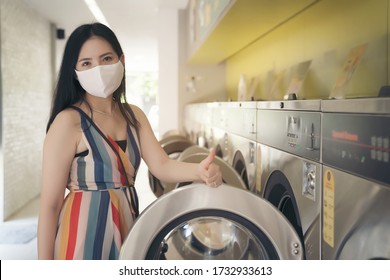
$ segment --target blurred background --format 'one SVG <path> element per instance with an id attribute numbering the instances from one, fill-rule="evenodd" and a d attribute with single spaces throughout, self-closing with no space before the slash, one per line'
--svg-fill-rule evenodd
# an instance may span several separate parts
<path id="1" fill-rule="evenodd" d="M 78 25 L 97 21 L 107 24 L 117 35 L 125 53 L 127 100 L 141 107 L 147 115 L 158 138 L 168 131 L 183 128 L 184 106 L 189 103 L 216 101 L 282 100 L 288 92 L 296 91 L 298 99 L 356 98 L 377 96 L 379 88 L 389 82 L 389 0 L 343 0 L 337 1 L 327 0 L 151 0 L 0 0 L 0 242 L 0 258 L 36 258 L 36 215 L 39 201 L 42 147 L 51 105 L 51 99 L 65 43 L 69 35 Z M 149 187 L 141 187 L 147 191 L 143 197 L 145 206 L 155 198 L 149 195 Z M 145 166 L 138 181 L 140 185 L 148 185 Z M 26 246 L 30 247 L 30 254 L 9 256 L 10 252 L 27 251 Z"/>

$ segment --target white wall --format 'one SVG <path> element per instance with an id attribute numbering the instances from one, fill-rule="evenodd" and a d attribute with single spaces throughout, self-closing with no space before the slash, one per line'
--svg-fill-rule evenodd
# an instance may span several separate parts
<path id="1" fill-rule="evenodd" d="M 189 48 L 188 44 L 190 40 L 189 35 L 189 9 L 185 10 L 181 10 L 179 14 L 179 52 L 179 88 L 178 92 L 179 104 L 179 128 L 183 130 L 183 124 L 184 108 L 186 104 L 199 102 L 227 101 L 226 85 L 226 69 L 225 62 L 215 65 L 189 64 L 187 63 L 189 55 Z M 195 91 L 189 90 L 187 86 L 188 83 L 191 79 L 191 77 L 195 77 L 194 87 Z"/>
<path id="2" fill-rule="evenodd" d="M 178 28 L 179 21 L 178 18 L 178 10 L 165 8 L 167 9 L 160 9 L 158 15 L 158 44 L 159 66 L 159 117 L 159 135 L 162 135 L 169 130 L 178 128 L 179 124 L 178 117 L 179 119 L 178 96 L 179 57 Z"/>
<path id="3" fill-rule="evenodd" d="M 187 48 L 188 34 L 188 10 L 166 9 L 159 10 L 159 30 L 158 34 L 159 66 L 159 136 L 170 130 L 181 130 L 183 126 L 184 105 L 194 102 L 226 101 L 225 78 L 225 64 L 215 65 L 187 65 L 188 55 Z M 187 91 L 187 85 L 188 79 L 192 76 L 198 77 L 195 86 L 196 92 Z"/>
<path id="4" fill-rule="evenodd" d="M 53 63 L 52 56 L 54 32 L 51 24 L 32 10 L 21 0 L 0 0 L 1 20 L 1 94 L 2 136 L 0 156 L 2 161 L 0 175 L 0 201 L 1 211 L 0 222 L 8 218 L 32 199 L 39 195 L 41 182 L 41 169 L 42 149 L 46 125 L 49 114 L 53 85 Z"/>

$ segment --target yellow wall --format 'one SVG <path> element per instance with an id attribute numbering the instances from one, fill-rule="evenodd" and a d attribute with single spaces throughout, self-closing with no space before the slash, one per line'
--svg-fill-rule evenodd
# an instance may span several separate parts
<path id="1" fill-rule="evenodd" d="M 255 92 L 255 100 L 275 100 L 282 99 L 289 85 L 291 67 L 303 61 L 311 60 L 310 68 L 298 94 L 298 99 L 323 99 L 328 98 L 351 49 L 362 44 L 367 44 L 362 60 L 352 77 L 346 91 L 346 98 L 354 97 L 373 96 L 377 95 L 380 87 L 388 83 L 388 5 L 390 0 L 321 0 L 291 19 L 226 60 L 226 82 L 228 98 L 237 101 L 237 91 L 240 75 L 244 74 L 247 78 L 248 84 L 252 78 L 256 78 L 259 82 Z M 271 88 L 274 84 L 278 90 L 271 96 Z"/>

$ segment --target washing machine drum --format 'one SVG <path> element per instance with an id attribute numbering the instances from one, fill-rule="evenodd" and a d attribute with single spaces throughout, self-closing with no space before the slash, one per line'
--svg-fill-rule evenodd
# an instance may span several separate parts
<path id="1" fill-rule="evenodd" d="M 190 260 L 213 259 L 217 260 L 264 259 L 303 259 L 303 251 L 299 238 L 294 229 L 280 212 L 269 202 L 245 190 L 223 184 L 217 188 L 212 188 L 202 184 L 193 184 L 184 188 L 176 189 L 162 196 L 152 203 L 137 219 L 123 244 L 119 259 L 145 259 Z"/>

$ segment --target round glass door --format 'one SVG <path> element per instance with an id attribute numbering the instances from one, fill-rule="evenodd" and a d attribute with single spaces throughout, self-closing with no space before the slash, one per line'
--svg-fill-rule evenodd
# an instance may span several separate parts
<path id="1" fill-rule="evenodd" d="M 176 260 L 182 259 L 199 260 L 251 260 L 268 259 L 276 256 L 274 251 L 271 257 L 267 250 L 253 232 L 241 224 L 226 218 L 211 216 L 192 219 L 181 224 L 172 230 L 164 237 L 155 253 L 149 254 L 149 256 L 155 259 Z"/>
<path id="2" fill-rule="evenodd" d="M 283 215 L 272 204 L 248 191 L 224 184 L 216 188 L 212 188 L 202 184 L 193 184 L 182 188 L 176 189 L 160 197 L 144 210 L 134 224 L 123 244 L 120 254 L 120 259 L 143 259 L 190 260 L 251 260 L 274 259 L 303 259 L 303 252 L 301 242 L 294 229 Z"/>

